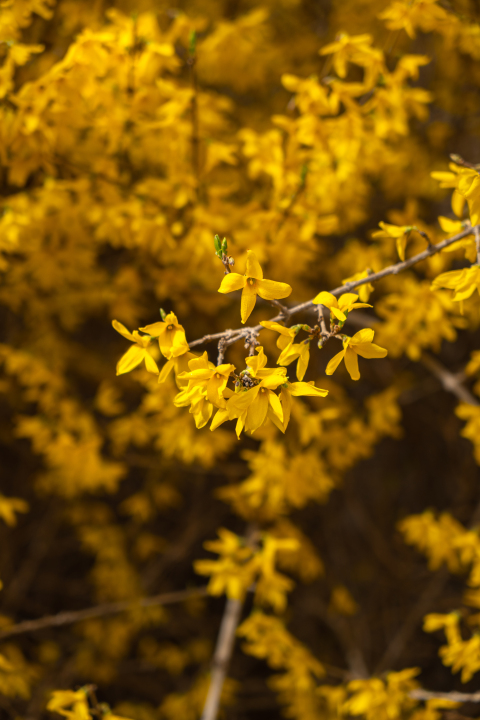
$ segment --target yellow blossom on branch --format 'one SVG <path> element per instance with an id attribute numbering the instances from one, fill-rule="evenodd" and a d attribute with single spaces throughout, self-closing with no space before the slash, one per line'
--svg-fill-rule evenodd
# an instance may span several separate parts
<path id="1" fill-rule="evenodd" d="M 174 313 L 170 313 L 165 316 L 164 321 L 160 321 L 140 328 L 141 331 L 153 337 L 158 339 L 160 350 L 163 356 L 169 359 L 182 355 L 189 350 L 183 326 L 179 324 L 177 318 Z"/>
<path id="2" fill-rule="evenodd" d="M 455 291 L 453 301 L 462 301 L 469 298 L 476 290 L 480 293 L 480 267 L 477 265 L 472 265 L 471 267 L 460 270 L 455 270 L 440 274 L 432 283 L 431 289 L 446 288 L 451 289 Z"/>
<path id="3" fill-rule="evenodd" d="M 382 229 L 372 233 L 372 238 L 377 239 L 394 238 L 396 241 L 396 246 L 399 258 L 403 261 L 405 260 L 405 251 L 408 239 L 412 230 L 416 228 L 412 226 L 398 226 L 389 224 L 384 222 L 380 222 L 379 225 Z"/>
<path id="4" fill-rule="evenodd" d="M 291 286 L 286 283 L 263 279 L 263 271 L 253 251 L 248 251 L 246 263 L 246 272 L 243 276 L 237 273 L 228 273 L 223 279 L 218 292 L 225 294 L 237 290 L 242 290 L 241 307 L 241 320 L 244 324 L 255 307 L 257 293 L 262 298 L 268 300 L 276 300 L 286 298 L 291 294 L 292 290 Z"/>
<path id="5" fill-rule="evenodd" d="M 290 420 L 292 401 L 292 397 L 304 396 L 319 397 L 326 397 L 328 390 L 316 387 L 312 381 L 308 383 L 304 382 L 298 382 L 292 383 L 288 382 L 281 386 L 280 399 L 281 399 L 283 414 L 283 423 L 282 427 L 278 426 L 284 433 Z"/>
<path id="6" fill-rule="evenodd" d="M 357 303 L 358 295 L 353 293 L 346 293 L 342 295 L 338 299 L 331 293 L 325 291 L 320 293 L 312 300 L 313 304 L 320 304 L 330 309 L 331 314 L 343 324 L 346 320 L 349 312 L 354 309 L 373 306 L 366 303 Z"/>
<path id="7" fill-rule="evenodd" d="M 360 374 L 358 364 L 358 355 L 365 358 L 384 358 L 387 354 L 387 350 L 378 346 L 372 342 L 374 335 L 373 329 L 362 329 L 352 337 L 343 336 L 343 350 L 333 357 L 328 364 L 326 370 L 326 375 L 332 375 L 344 358 L 345 364 L 348 372 L 353 380 L 359 380 Z"/>
<path id="8" fill-rule="evenodd" d="M 150 372 L 158 374 L 159 371 L 156 363 L 149 353 L 147 349 L 151 342 L 151 337 L 147 335 L 141 336 L 138 331 L 129 332 L 126 327 L 116 320 L 112 320 L 112 324 L 114 329 L 131 342 L 136 343 L 122 357 L 117 364 L 116 371 L 117 375 L 129 372 L 139 365 L 143 361 L 145 361 L 146 369 Z"/>

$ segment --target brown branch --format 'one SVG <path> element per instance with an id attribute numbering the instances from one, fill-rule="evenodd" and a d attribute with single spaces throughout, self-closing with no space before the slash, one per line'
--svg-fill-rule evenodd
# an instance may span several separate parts
<path id="1" fill-rule="evenodd" d="M 440 381 L 445 390 L 452 393 L 460 400 L 468 404 L 478 406 L 480 403 L 475 397 L 462 383 L 463 373 L 456 375 L 450 372 L 433 357 L 426 353 L 422 353 L 421 360 L 422 364 L 434 374 Z"/>
<path id="2" fill-rule="evenodd" d="M 190 44 L 189 55 L 187 59 L 187 66 L 189 67 L 192 90 L 191 109 L 191 120 L 192 126 L 191 135 L 192 161 L 193 171 L 197 185 L 197 199 L 201 200 L 200 163 L 200 150 L 199 127 L 198 104 L 198 78 L 196 68 L 197 61 L 196 48 L 196 38 L 194 34 L 190 39 Z"/>
<path id="3" fill-rule="evenodd" d="M 188 590 L 179 591 L 143 598 L 138 601 L 123 601 L 108 603 L 77 611 L 67 611 L 34 620 L 24 621 L 0 631 L 0 640 L 16 635 L 37 631 L 49 627 L 56 627 L 75 623 L 93 618 L 120 613 L 140 607 L 141 608 L 178 603 L 193 597 L 204 596 L 208 593 L 205 586 Z"/>
<path id="4" fill-rule="evenodd" d="M 471 702 L 476 703 L 480 702 L 480 692 L 470 693 L 466 693 L 454 691 L 448 692 L 438 692 L 421 689 L 414 689 L 409 694 L 412 698 L 425 701 L 435 699 L 446 700 L 454 702 Z"/>
<path id="5" fill-rule="evenodd" d="M 475 238 L 476 248 L 476 256 L 477 264 L 480 264 L 480 230 L 478 226 L 475 226 L 473 229 Z"/>
<path id="6" fill-rule="evenodd" d="M 241 600 L 235 599 L 228 599 L 226 603 L 213 660 L 211 678 L 210 684 L 205 704 L 202 713 L 201 720 L 216 720 L 220 703 L 221 694 L 234 646 L 236 632 L 240 618 L 243 604 Z"/>
<path id="7" fill-rule="evenodd" d="M 391 275 L 396 275 L 403 271 L 432 256 L 467 236 L 480 231 L 480 226 L 467 227 L 459 233 L 436 244 L 428 246 L 426 250 L 406 260 L 387 267 L 376 273 L 369 274 L 364 278 L 344 284 L 330 291 L 335 296 L 339 296 L 365 284 L 372 283 Z M 208 342 L 222 340 L 228 333 L 232 343 L 254 332 L 259 333 L 264 327 L 260 325 L 257 326 L 224 331 L 219 333 L 206 335 L 188 344 L 192 348 Z M 270 320 L 278 322 L 285 319 L 285 313 L 290 317 L 302 311 L 310 310 L 315 306 L 311 301 L 307 301 L 289 308 L 285 306 L 281 313 Z"/>

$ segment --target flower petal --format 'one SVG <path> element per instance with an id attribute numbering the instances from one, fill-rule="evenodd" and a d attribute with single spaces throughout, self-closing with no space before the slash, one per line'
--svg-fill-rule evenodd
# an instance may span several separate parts
<path id="1" fill-rule="evenodd" d="M 342 311 L 348 310 L 351 305 L 358 299 L 358 295 L 354 293 L 344 293 L 338 300 L 338 306 Z"/>
<path id="2" fill-rule="evenodd" d="M 297 369 L 296 374 L 299 381 L 303 380 L 306 370 L 307 370 L 310 357 L 310 343 L 309 342 L 305 343 L 302 343 L 302 349 L 297 365 Z"/>
<path id="3" fill-rule="evenodd" d="M 158 321 L 158 322 L 139 328 L 142 332 L 144 332 L 151 336 L 156 338 L 160 336 L 160 335 L 164 333 L 167 327 L 167 323 L 162 321 Z"/>
<path id="4" fill-rule="evenodd" d="M 345 354 L 345 349 L 342 350 L 330 360 L 325 371 L 327 375 L 332 375 L 335 371 L 341 362 Z"/>
<path id="5" fill-rule="evenodd" d="M 313 383 L 299 382 L 294 383 L 290 383 L 288 387 L 288 392 L 293 396 L 319 396 L 324 397 L 328 394 L 328 390 L 321 389 L 316 387 Z"/>
<path id="6" fill-rule="evenodd" d="M 136 344 L 127 351 L 117 363 L 116 372 L 117 375 L 123 374 L 129 372 L 139 365 L 143 360 L 146 353 L 145 349 Z"/>
<path id="7" fill-rule="evenodd" d="M 243 325 L 250 315 L 254 308 L 256 301 L 256 284 L 246 282 L 242 292 L 241 301 L 241 321 Z"/>
<path id="8" fill-rule="evenodd" d="M 112 325 L 117 332 L 118 332 L 127 339 L 133 342 L 137 342 L 136 341 L 133 335 L 128 330 L 125 326 L 116 320 L 112 320 Z"/>
<path id="9" fill-rule="evenodd" d="M 280 399 L 274 392 L 269 392 L 268 395 L 269 403 L 274 414 L 277 416 L 281 423 L 283 423 L 283 411 Z"/>
<path id="10" fill-rule="evenodd" d="M 358 357 L 355 351 L 348 347 L 347 346 L 345 353 L 345 364 L 348 372 L 353 380 L 359 380 L 360 376 L 358 364 Z"/>
<path id="11" fill-rule="evenodd" d="M 171 359 L 167 361 L 167 362 L 162 368 L 159 375 L 158 382 L 159 383 L 164 383 L 173 368 L 175 363 L 173 359 Z"/>
<path id="12" fill-rule="evenodd" d="M 147 371 L 156 374 L 160 373 L 159 372 L 158 366 L 152 356 L 146 350 L 145 355 L 145 363 Z"/>
<path id="13" fill-rule="evenodd" d="M 346 318 L 346 315 L 339 309 L 335 307 L 331 307 L 330 310 L 333 316 L 340 320 L 340 321 L 345 322 Z"/>
<path id="14" fill-rule="evenodd" d="M 274 373 L 266 377 L 261 381 L 260 386 L 264 388 L 273 389 L 277 388 L 281 385 L 285 383 L 286 379 L 285 373 Z"/>
<path id="15" fill-rule="evenodd" d="M 230 273 L 225 275 L 218 290 L 218 292 L 225 294 L 233 291 L 242 289 L 245 285 L 246 281 L 246 277 L 237 273 Z"/>
<path id="16" fill-rule="evenodd" d="M 226 421 L 230 420 L 229 419 L 228 411 L 225 409 L 219 409 L 215 415 L 210 426 L 210 430 L 212 431 L 214 430 Z"/>
<path id="17" fill-rule="evenodd" d="M 246 270 L 245 274 L 247 278 L 248 277 L 254 278 L 259 280 L 263 279 L 263 272 L 261 267 L 254 252 L 249 250 L 247 253 L 246 266 Z"/>
<path id="18" fill-rule="evenodd" d="M 354 351 L 359 355 L 365 358 L 382 358 L 386 356 L 388 351 L 385 349 L 373 343 L 361 343 L 354 346 Z"/>
<path id="19" fill-rule="evenodd" d="M 261 388 L 254 402 L 250 406 L 247 413 L 247 418 L 246 427 L 252 434 L 263 424 L 266 418 L 269 405 L 268 390 Z"/>
<path id="20" fill-rule="evenodd" d="M 288 425 L 290 418 L 292 402 L 290 391 L 290 386 L 287 388 L 289 389 L 281 388 L 281 398 L 283 413 L 283 417 L 284 429 L 286 429 Z"/>
<path id="21" fill-rule="evenodd" d="M 295 335 L 295 332 L 290 328 L 285 327 L 277 322 L 267 321 L 261 321 L 259 324 L 266 328 L 278 332 L 283 336 L 290 338 Z"/>
<path id="22" fill-rule="evenodd" d="M 370 342 L 373 340 L 374 334 L 374 330 L 370 328 L 366 328 L 358 331 L 350 340 L 350 345 L 355 345 L 359 343 Z"/>
<path id="23" fill-rule="evenodd" d="M 329 308 L 333 307 L 331 306 L 337 307 L 338 303 L 337 299 L 334 295 L 327 291 L 323 291 L 318 294 L 312 301 L 313 304 L 321 304 Z"/>
<path id="24" fill-rule="evenodd" d="M 267 300 L 287 298 L 291 294 L 292 290 L 291 286 L 286 283 L 278 282 L 270 280 L 259 280 L 257 284 L 257 291 L 259 296 Z"/>

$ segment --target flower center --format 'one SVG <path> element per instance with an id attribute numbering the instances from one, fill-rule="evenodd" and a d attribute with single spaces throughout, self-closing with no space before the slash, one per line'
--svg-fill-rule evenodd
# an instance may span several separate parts
<path id="1" fill-rule="evenodd" d="M 168 329 L 169 331 L 173 329 L 173 326 L 172 325 L 168 325 L 167 327 L 167 331 Z"/>
<path id="2" fill-rule="evenodd" d="M 248 278 L 247 282 L 251 285 L 255 284 L 255 279 L 253 278 Z"/>

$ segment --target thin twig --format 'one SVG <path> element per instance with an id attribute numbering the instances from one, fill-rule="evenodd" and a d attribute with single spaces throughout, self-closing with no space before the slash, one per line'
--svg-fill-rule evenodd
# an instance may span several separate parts
<path id="1" fill-rule="evenodd" d="M 470 391 L 462 384 L 463 374 L 457 375 L 450 372 L 433 357 L 426 353 L 422 353 L 421 360 L 422 364 L 434 374 L 440 381 L 444 389 L 452 393 L 463 402 L 472 405 L 478 406 L 480 403 Z"/>
<path id="2" fill-rule="evenodd" d="M 476 248 L 476 256 L 477 264 L 480 264 L 480 231 L 478 225 L 473 228 L 475 238 Z"/>
<path id="3" fill-rule="evenodd" d="M 120 613 L 141 607 L 141 608 L 178 603 L 193 597 L 205 596 L 207 593 L 206 586 L 143 598 L 138 601 L 121 601 L 113 603 L 107 603 L 77 611 L 67 611 L 34 620 L 24 621 L 0 631 L 0 640 L 16 635 L 37 631 L 49 627 L 56 627 L 75 623 L 93 618 Z"/>
<path id="4" fill-rule="evenodd" d="M 470 693 L 466 693 L 454 691 L 444 693 L 440 692 L 430 691 L 422 689 L 416 689 L 409 692 L 410 697 L 419 700 L 431 700 L 435 699 L 446 700 L 454 702 L 471 702 L 476 703 L 480 702 L 480 692 Z"/>
<path id="5" fill-rule="evenodd" d="M 192 163 L 194 175 L 197 183 L 197 198 L 201 200 L 200 165 L 200 148 L 199 129 L 198 106 L 198 80 L 196 68 L 197 59 L 196 48 L 196 36 L 193 34 L 190 41 L 189 55 L 187 61 L 190 73 L 190 78 L 192 87 L 191 112 L 192 131 L 191 134 L 192 158 Z"/>
<path id="6" fill-rule="evenodd" d="M 236 631 L 240 619 L 243 602 L 237 599 L 228 599 L 225 607 L 213 660 L 212 668 L 211 679 L 206 701 L 202 713 L 201 720 L 216 720 L 220 703 L 221 694 L 234 646 Z"/>
<path id="7" fill-rule="evenodd" d="M 335 297 L 350 292 L 360 286 L 377 281 L 391 275 L 396 275 L 403 271 L 432 256 L 467 236 L 480 231 L 480 225 L 466 228 L 459 233 L 436 244 L 431 245 L 424 251 L 406 260 L 387 267 L 376 273 L 369 274 L 364 278 L 344 284 L 330 291 Z M 189 343 L 190 349 L 208 342 L 217 341 L 229 334 L 232 343 L 254 332 L 258 334 L 263 328 L 260 324 L 253 327 L 232 329 L 219 333 L 206 335 Z M 312 301 L 307 301 L 289 308 L 285 306 L 281 313 L 270 320 L 278 322 L 285 319 L 282 314 L 286 313 L 290 317 L 302 311 L 310 310 L 315 307 Z"/>

